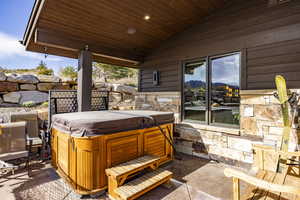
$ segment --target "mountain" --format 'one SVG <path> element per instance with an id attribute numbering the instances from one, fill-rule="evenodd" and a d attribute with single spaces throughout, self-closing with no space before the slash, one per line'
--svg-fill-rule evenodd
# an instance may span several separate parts
<path id="1" fill-rule="evenodd" d="M 192 80 L 185 82 L 185 85 L 188 87 L 194 88 L 205 87 L 206 85 L 207 84 L 203 81 L 197 80 Z M 212 84 L 212 85 L 216 87 L 227 86 L 231 87 L 229 88 L 239 89 L 239 86 L 235 86 L 234 84 L 228 84 L 217 82 Z"/>
<path id="2" fill-rule="evenodd" d="M 191 80 L 187 82 L 185 82 L 185 84 L 187 87 L 196 88 L 201 87 L 205 87 L 206 83 L 202 81 L 198 80 Z"/>

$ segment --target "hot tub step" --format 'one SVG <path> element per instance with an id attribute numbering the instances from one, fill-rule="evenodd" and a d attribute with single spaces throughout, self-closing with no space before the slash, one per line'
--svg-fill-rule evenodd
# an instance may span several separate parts
<path id="1" fill-rule="evenodd" d="M 140 157 L 136 159 L 126 162 L 114 167 L 106 169 L 106 173 L 108 176 L 112 176 L 116 178 L 125 177 L 126 175 L 126 177 L 130 175 L 140 171 L 146 168 L 150 167 L 154 169 L 157 167 L 157 164 L 159 160 L 159 157 L 149 155 L 145 155 L 147 156 Z"/>
<path id="2" fill-rule="evenodd" d="M 153 171 L 146 174 L 141 177 L 127 183 L 115 189 L 114 193 L 118 196 L 112 198 L 116 199 L 129 200 L 135 199 L 149 191 L 166 182 L 169 181 L 172 176 L 172 172 L 165 170 L 158 169 L 158 170 Z"/>

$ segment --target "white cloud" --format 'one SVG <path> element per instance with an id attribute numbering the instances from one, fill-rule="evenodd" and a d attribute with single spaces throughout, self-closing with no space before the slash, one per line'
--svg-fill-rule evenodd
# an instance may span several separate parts
<path id="1" fill-rule="evenodd" d="M 0 32 L 0 59 L 4 59 L 8 57 L 19 56 L 32 58 L 33 59 L 42 60 L 44 59 L 44 55 L 39 53 L 35 53 L 27 51 L 25 51 L 25 47 L 21 44 L 20 43 L 17 38 L 11 36 L 2 32 Z M 57 57 L 47 57 L 47 60 L 54 61 L 61 61 L 61 59 Z"/>

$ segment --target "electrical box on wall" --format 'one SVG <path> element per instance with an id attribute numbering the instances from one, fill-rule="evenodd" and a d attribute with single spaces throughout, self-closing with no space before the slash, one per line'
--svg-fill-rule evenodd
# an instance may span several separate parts
<path id="1" fill-rule="evenodd" d="M 157 70 L 153 71 L 153 76 L 152 78 L 153 82 L 154 87 L 155 86 L 159 85 L 159 78 L 160 80 L 159 72 L 160 71 Z"/>

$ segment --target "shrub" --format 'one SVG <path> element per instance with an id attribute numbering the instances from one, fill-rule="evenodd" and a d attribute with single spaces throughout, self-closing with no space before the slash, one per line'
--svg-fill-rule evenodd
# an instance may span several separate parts
<path id="1" fill-rule="evenodd" d="M 27 107 L 33 107 L 37 104 L 33 101 L 27 101 L 23 103 L 22 106 Z"/>
<path id="2" fill-rule="evenodd" d="M 46 65 L 42 60 L 39 65 L 39 66 L 36 67 L 37 74 L 44 75 L 53 75 L 53 70 L 48 68 L 47 67 Z"/>
<path id="3" fill-rule="evenodd" d="M 48 107 L 48 101 L 47 101 L 43 103 L 42 102 L 41 107 Z"/>
<path id="4" fill-rule="evenodd" d="M 61 68 L 59 73 L 61 76 L 71 78 L 72 80 L 76 79 L 77 75 L 77 71 L 75 67 L 71 66 L 67 66 L 62 68 Z"/>

